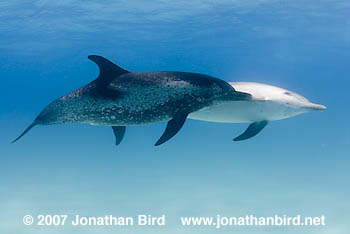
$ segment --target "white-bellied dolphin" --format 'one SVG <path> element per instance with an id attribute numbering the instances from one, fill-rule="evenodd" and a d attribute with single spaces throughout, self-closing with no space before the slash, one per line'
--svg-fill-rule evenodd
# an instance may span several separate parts
<path id="1" fill-rule="evenodd" d="M 84 123 L 98 125 L 112 126 L 116 139 L 117 145 L 121 142 L 125 134 L 126 126 L 131 125 L 138 125 L 164 121 L 169 121 L 165 131 L 155 145 L 159 145 L 165 142 L 175 135 L 182 127 L 188 115 L 207 106 L 219 104 L 228 101 L 236 101 L 250 99 L 251 95 L 235 91 L 228 83 L 216 78 L 201 74 L 181 72 L 130 72 L 100 56 L 92 55 L 87 57 L 97 64 L 100 70 L 98 78 L 90 83 L 52 102 L 38 115 L 34 121 L 14 142 L 20 138 L 36 125 L 43 125 L 73 123 Z"/>
<path id="2" fill-rule="evenodd" d="M 326 110 L 326 107 L 322 105 L 312 103 L 304 97 L 294 92 L 270 85 L 250 82 L 230 82 L 229 84 L 237 91 L 252 94 L 252 100 L 244 100 L 235 102 L 229 101 L 220 103 L 216 105 L 207 106 L 196 112 L 190 113 L 188 118 L 193 119 L 213 122 L 232 123 L 251 123 L 245 132 L 233 140 L 235 141 L 239 141 L 248 139 L 256 135 L 271 121 L 289 118 L 304 113 Z"/>

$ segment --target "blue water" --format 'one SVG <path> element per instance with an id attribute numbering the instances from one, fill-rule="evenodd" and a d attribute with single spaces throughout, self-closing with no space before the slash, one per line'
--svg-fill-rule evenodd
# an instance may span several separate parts
<path id="1" fill-rule="evenodd" d="M 264 233 L 346 234 L 349 230 L 350 128 L 349 121 L 350 79 L 350 5 L 348 1 L 280 1 L 276 0 L 214 1 L 162 1 L 78 1 L 74 0 L 54 1 L 43 0 L 39 1 L 14 0 L 0 3 L 0 100 L 1 105 L 0 114 L 0 233 L 7 233 L 141 233 L 239 233 L 243 234 Z M 121 146 L 115 147 L 112 130 L 107 127 L 79 125 L 38 126 L 16 143 L 10 144 L 49 102 L 95 79 L 98 74 L 98 67 L 86 57 L 91 54 L 103 55 L 130 71 L 175 70 L 208 74 L 229 81 L 254 81 L 279 86 L 299 93 L 312 101 L 329 107 L 325 112 L 308 114 L 270 123 L 258 136 L 243 142 L 231 141 L 246 128 L 246 124 L 222 124 L 188 120 L 182 130 L 170 141 L 159 147 L 152 146 L 162 133 L 166 123 L 128 128 Z M 21 219 L 28 214 L 61 214 L 93 216 L 112 214 L 116 216 L 134 216 L 139 214 L 166 215 L 166 227 L 73 227 L 69 225 L 57 227 L 25 226 Z M 249 214 L 260 216 L 284 215 L 326 216 L 326 226 L 310 227 L 227 227 L 220 229 L 209 227 L 182 227 L 179 220 L 181 216 L 217 216 L 241 216 Z"/>

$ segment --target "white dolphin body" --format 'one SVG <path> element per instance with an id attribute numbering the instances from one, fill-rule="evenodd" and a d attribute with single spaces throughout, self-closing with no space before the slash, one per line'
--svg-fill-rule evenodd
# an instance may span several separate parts
<path id="1" fill-rule="evenodd" d="M 207 107 L 192 113 L 187 118 L 205 121 L 227 123 L 252 123 L 244 133 L 233 140 L 237 141 L 244 140 L 254 136 L 260 132 L 267 124 L 268 122 L 292 117 L 304 113 L 326 110 L 326 107 L 322 105 L 311 103 L 309 100 L 294 92 L 274 86 L 259 83 L 249 82 L 228 82 L 237 91 L 248 93 L 252 95 L 252 100 L 242 101 L 231 101 Z"/>

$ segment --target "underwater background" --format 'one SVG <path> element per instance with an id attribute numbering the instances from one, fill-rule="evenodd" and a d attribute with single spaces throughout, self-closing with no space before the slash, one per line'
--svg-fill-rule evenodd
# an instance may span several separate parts
<path id="1" fill-rule="evenodd" d="M 264 233 L 346 234 L 350 227 L 350 183 L 349 160 L 350 132 L 349 118 L 350 84 L 350 2 L 333 0 L 288 1 L 272 0 L 211 1 L 207 0 L 149 1 L 123 0 L 119 1 L 33 0 L 0 1 L 0 156 L 0 233 L 110 233 L 114 232 L 131 233 L 239 233 L 243 234 Z M 88 83 L 98 76 L 98 67 L 86 57 L 91 54 L 102 55 L 130 71 L 155 71 L 170 70 L 203 73 L 229 81 L 248 81 L 266 83 L 297 92 L 310 100 L 327 106 L 327 112 L 300 115 L 293 118 L 270 123 L 258 136 L 246 141 L 233 143 L 232 139 L 244 131 L 248 124 L 223 124 L 189 120 L 175 137 L 160 147 L 152 146 L 164 131 L 166 123 L 132 127 L 128 127 L 124 140 L 117 148 L 114 144 L 114 136 L 110 127 L 82 125 L 65 125 L 37 126 L 18 142 L 10 144 L 49 102 Z M 63 214 L 133 216 L 140 214 L 166 215 L 167 226 L 163 227 L 74 227 L 70 225 L 55 227 L 25 226 L 21 219 L 28 214 Z M 292 227 L 225 227 L 218 229 L 211 227 L 185 227 L 180 225 L 180 216 L 244 216 L 251 213 L 257 216 L 290 215 L 317 216 L 326 215 L 326 226 Z"/>

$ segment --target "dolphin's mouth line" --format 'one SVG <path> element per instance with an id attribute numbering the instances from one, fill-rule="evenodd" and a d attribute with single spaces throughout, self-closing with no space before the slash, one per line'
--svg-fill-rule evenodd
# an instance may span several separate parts
<path id="1" fill-rule="evenodd" d="M 16 139 L 11 142 L 12 143 L 16 142 L 17 141 L 23 136 L 30 130 L 35 126 L 38 124 L 35 122 L 34 122 L 26 128 L 21 135 L 16 138 Z"/>

